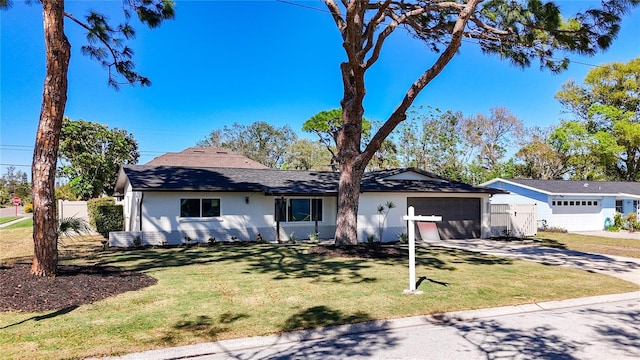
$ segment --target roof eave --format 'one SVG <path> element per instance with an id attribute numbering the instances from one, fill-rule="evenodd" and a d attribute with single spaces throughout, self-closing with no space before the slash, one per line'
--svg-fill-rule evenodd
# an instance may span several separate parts
<path id="1" fill-rule="evenodd" d="M 508 184 L 526 189 L 549 195 L 553 195 L 554 193 L 538 188 L 518 183 L 519 182 L 510 181 L 506 179 L 498 178 L 496 178 L 496 179 L 488 181 L 484 183 L 480 184 L 480 186 L 485 186 L 501 181 Z"/>

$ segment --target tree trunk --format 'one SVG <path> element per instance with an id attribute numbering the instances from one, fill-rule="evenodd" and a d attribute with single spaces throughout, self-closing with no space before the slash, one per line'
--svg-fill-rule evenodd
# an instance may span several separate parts
<path id="1" fill-rule="evenodd" d="M 57 158 L 62 122 L 67 99 L 67 75 L 70 56 L 70 46 L 64 32 L 64 0 L 42 0 L 46 57 L 46 75 L 44 83 L 42 106 L 35 144 L 32 168 L 32 182 L 34 225 L 33 231 L 34 253 L 31 274 L 39 276 L 55 276 L 58 261 L 55 196 L 55 181 Z"/>
<path id="2" fill-rule="evenodd" d="M 364 112 L 362 105 L 365 92 L 364 85 L 364 73 L 359 69 L 354 70 L 348 63 L 342 63 L 342 68 L 344 88 L 344 96 L 341 102 L 343 113 L 342 126 L 339 130 L 336 137 L 336 144 L 338 151 L 336 158 L 340 168 L 340 175 L 338 193 L 338 209 L 336 222 L 335 245 L 357 245 L 357 218 L 361 180 L 366 165 L 360 152 L 362 132 L 362 119 Z"/>
<path id="3" fill-rule="evenodd" d="M 358 243 L 357 234 L 357 216 L 358 210 L 361 179 L 363 171 L 354 166 L 352 162 L 342 162 L 340 168 L 340 172 L 338 196 L 338 209 L 336 222 L 335 245 L 354 245 Z"/>

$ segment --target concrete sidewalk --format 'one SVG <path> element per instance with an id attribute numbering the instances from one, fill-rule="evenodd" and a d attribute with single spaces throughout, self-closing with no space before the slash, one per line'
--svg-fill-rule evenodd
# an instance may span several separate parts
<path id="1" fill-rule="evenodd" d="M 612 238 L 625 239 L 636 240 L 640 240 L 640 231 L 636 232 L 632 232 L 624 230 L 614 232 L 612 231 L 599 230 L 597 231 L 573 232 L 570 233 L 575 234 L 590 236 L 605 237 Z"/>
<path id="2" fill-rule="evenodd" d="M 525 359 L 640 359 L 640 291 L 636 292 L 538 303 L 388 320 L 374 321 L 357 324 L 286 333 L 278 335 L 229 340 L 163 349 L 131 354 L 113 359 L 342 359 L 492 359 L 496 358 Z M 449 240 L 422 245 L 448 247 L 556 265 L 574 267 L 606 274 L 640 284 L 640 259 L 634 259 L 583 253 L 559 249 L 546 248 L 532 245 L 473 239 L 475 240 Z"/>

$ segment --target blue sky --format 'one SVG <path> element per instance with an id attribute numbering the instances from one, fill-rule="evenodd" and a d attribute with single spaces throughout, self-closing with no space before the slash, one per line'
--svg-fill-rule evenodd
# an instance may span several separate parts
<path id="1" fill-rule="evenodd" d="M 273 0 L 255 1 L 185 1 L 177 0 L 176 18 L 153 30 L 137 25 L 137 38 L 129 44 L 135 51 L 137 70 L 152 80 L 153 85 L 147 88 L 124 86 L 118 92 L 107 86 L 107 71 L 79 52 L 84 42 L 82 30 L 72 22 L 66 21 L 66 32 L 72 45 L 66 116 L 126 129 L 138 140 L 141 153 L 140 163 L 144 163 L 165 152 L 182 150 L 194 145 L 212 130 L 235 122 L 249 124 L 255 121 L 265 121 L 281 127 L 287 123 L 299 132 L 303 122 L 317 112 L 338 107 L 342 92 L 339 64 L 344 58 L 340 36 L 328 13 L 307 8 L 325 9 L 321 1 L 295 1 L 308 7 L 295 6 Z M 593 65 L 617 61 L 626 62 L 640 55 L 640 9 L 635 9 L 625 20 L 618 38 L 607 52 L 593 57 L 569 56 L 574 62 L 569 70 L 558 75 L 539 70 L 537 63 L 524 71 L 494 57 L 482 55 L 474 43 L 466 42 L 451 63 L 421 94 L 415 104 L 462 112 L 466 115 L 489 112 L 492 107 L 505 106 L 528 126 L 546 126 L 558 123 L 565 116 L 554 95 L 570 78 L 580 82 Z M 14 8 L 0 13 L 0 170 L 3 175 L 10 163 L 28 174 L 39 115 L 45 69 L 41 11 L 37 5 L 27 7 L 22 0 L 14 0 Z M 377 121 L 385 119 L 396 106 L 409 86 L 434 60 L 434 54 L 400 30 L 387 43 L 380 61 L 368 72 L 365 117 Z M 121 18 L 120 1 L 66 1 L 66 11 L 81 17 L 90 9 L 102 11 L 115 20 Z M 559 1 L 560 7 L 581 8 L 596 5 L 595 1 Z"/>

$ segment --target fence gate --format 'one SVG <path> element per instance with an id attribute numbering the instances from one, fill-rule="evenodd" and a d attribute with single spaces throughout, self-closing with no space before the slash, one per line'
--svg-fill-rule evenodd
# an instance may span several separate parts
<path id="1" fill-rule="evenodd" d="M 535 236 L 537 233 L 536 204 L 491 204 L 490 208 L 491 216 L 491 236 L 496 237 L 505 236 L 526 237 Z"/>

